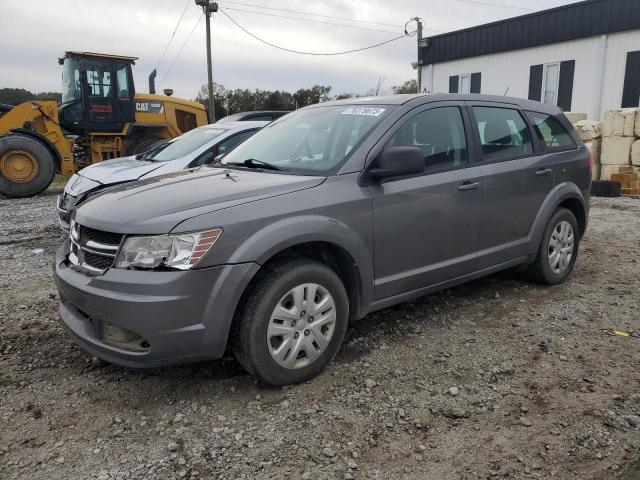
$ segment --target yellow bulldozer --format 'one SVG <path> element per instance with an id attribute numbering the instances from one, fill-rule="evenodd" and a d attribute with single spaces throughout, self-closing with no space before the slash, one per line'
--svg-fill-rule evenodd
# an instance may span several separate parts
<path id="1" fill-rule="evenodd" d="M 14 106 L 0 104 L 0 193 L 12 197 L 29 197 L 42 192 L 50 185 L 56 173 L 70 175 L 87 165 L 105 160 L 144 152 L 156 144 L 208 123 L 207 112 L 201 104 L 169 96 L 173 91 L 165 90 L 165 96 L 155 94 L 155 70 L 149 78 L 149 94 L 136 93 L 132 73 L 132 66 L 138 58 L 86 52 L 66 52 L 59 62 L 63 66 L 62 83 L 62 99 L 59 106 L 56 101 L 30 101 Z"/>

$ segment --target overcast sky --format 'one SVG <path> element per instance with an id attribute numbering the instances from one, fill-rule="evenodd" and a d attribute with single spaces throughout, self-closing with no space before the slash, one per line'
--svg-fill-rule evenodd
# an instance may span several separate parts
<path id="1" fill-rule="evenodd" d="M 3 39 L 0 55 L 0 87 L 20 87 L 35 91 L 60 91 L 60 68 L 56 59 L 66 50 L 83 50 L 141 57 L 134 67 L 137 91 L 147 91 L 147 75 L 156 66 L 185 6 L 187 0 L 112 0 L 100 2 L 75 0 L 22 1 L 0 0 L 0 29 Z M 576 0 L 480 0 L 474 1 L 442 0 L 219 0 L 220 6 L 239 23 L 256 35 L 283 47 L 316 52 L 339 51 L 362 47 L 387 40 L 402 33 L 403 24 L 412 17 L 419 16 L 426 20 L 426 35 L 463 28 L 574 2 Z M 385 77 L 383 87 L 387 89 L 415 76 L 410 64 L 416 57 L 416 38 L 410 37 L 369 51 L 334 57 L 313 57 L 284 52 L 259 43 L 218 13 L 212 21 L 214 60 L 214 80 L 228 88 L 250 88 L 294 90 L 315 84 L 332 85 L 334 94 L 345 92 L 363 93 L 375 86 L 379 76 Z M 202 13 L 193 0 L 189 0 L 185 15 L 159 68 L 157 81 L 161 88 L 173 87 L 177 96 L 193 98 L 207 78 L 205 48 L 205 23 L 201 22 L 167 76 L 162 79 Z M 250 13 L 249 11 L 351 25 L 350 28 Z M 316 15 L 295 14 L 283 10 L 296 10 Z M 332 19 L 324 16 L 342 17 L 353 21 Z M 365 30 L 355 26 L 385 31 Z"/>

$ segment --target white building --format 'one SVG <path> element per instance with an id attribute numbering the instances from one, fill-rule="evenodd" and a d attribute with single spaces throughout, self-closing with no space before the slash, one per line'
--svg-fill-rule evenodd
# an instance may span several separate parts
<path id="1" fill-rule="evenodd" d="M 556 104 L 566 111 L 587 113 L 590 119 L 601 119 L 605 111 L 615 108 L 640 106 L 640 0 L 588 0 L 573 4 L 428 38 L 421 49 L 422 87 L 424 92 L 441 93 L 477 93 L 514 96 Z"/>

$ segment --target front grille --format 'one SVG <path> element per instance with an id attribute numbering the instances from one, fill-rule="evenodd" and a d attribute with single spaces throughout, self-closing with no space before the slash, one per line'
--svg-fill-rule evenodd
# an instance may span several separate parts
<path id="1" fill-rule="evenodd" d="M 119 245 L 122 238 L 122 234 L 118 234 L 114 233 L 101 231 L 86 227 L 82 227 L 80 231 L 81 239 L 85 241 L 85 242 L 92 241 L 104 244 L 113 245 Z"/>
<path id="2" fill-rule="evenodd" d="M 84 252 L 84 260 L 86 264 L 94 268 L 101 270 L 105 270 L 112 266 L 114 259 L 112 258 L 87 252 Z"/>
<path id="3" fill-rule="evenodd" d="M 69 257 L 70 263 L 91 274 L 101 274 L 107 269 L 112 266 L 118 251 L 123 235 L 109 232 L 106 232 L 82 226 L 72 221 L 70 231 L 71 247 Z"/>

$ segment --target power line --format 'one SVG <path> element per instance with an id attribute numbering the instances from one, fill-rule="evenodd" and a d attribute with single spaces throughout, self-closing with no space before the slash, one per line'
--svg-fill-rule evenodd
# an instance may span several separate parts
<path id="1" fill-rule="evenodd" d="M 277 11 L 299 14 L 318 17 L 331 19 L 370 24 L 389 27 L 400 28 L 400 26 L 391 24 L 371 21 L 353 19 L 345 17 L 333 16 L 288 9 L 276 8 L 268 6 L 251 3 L 240 2 L 232 0 L 223 0 L 222 3 L 226 3 L 256 8 L 260 8 Z"/>
<path id="2" fill-rule="evenodd" d="M 196 23 L 194 25 L 191 31 L 179 50 L 174 59 L 160 81 L 159 82 L 159 88 L 164 81 L 171 71 L 174 65 L 180 56 L 182 52 L 192 36 L 198 26 L 202 20 L 203 16 L 200 16 Z"/>
<path id="3" fill-rule="evenodd" d="M 329 25 L 350 28 L 379 32 L 390 33 L 397 33 L 393 31 L 378 29 L 355 25 L 350 25 L 335 23 L 319 20 L 300 18 L 282 15 L 236 8 L 237 7 L 224 7 L 228 10 L 255 14 L 273 17 L 295 20 L 304 22 L 324 24 Z"/>
<path id="4" fill-rule="evenodd" d="M 156 66 L 156 70 L 158 70 L 164 58 L 169 47 L 172 42 L 184 16 L 191 0 L 187 0 L 187 1 L 181 15 L 171 36 L 168 42 L 165 47 L 163 52 Z"/>
<path id="5" fill-rule="evenodd" d="M 280 46 L 267 41 L 257 36 L 249 31 L 229 15 L 226 11 L 226 9 L 220 9 L 220 12 L 227 17 L 230 21 L 247 34 L 260 42 L 272 47 L 275 48 L 292 53 L 315 56 L 335 56 L 358 52 L 378 47 L 398 40 L 409 36 L 413 36 L 415 32 L 408 34 L 404 34 L 388 40 L 376 44 L 361 48 L 338 52 L 308 52 L 291 49 Z"/>

